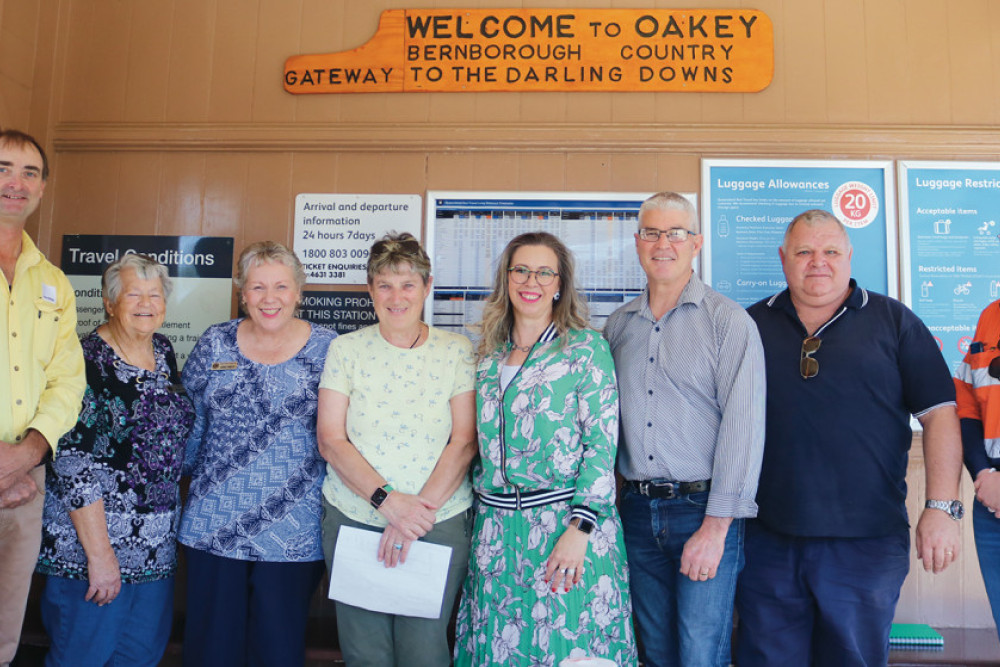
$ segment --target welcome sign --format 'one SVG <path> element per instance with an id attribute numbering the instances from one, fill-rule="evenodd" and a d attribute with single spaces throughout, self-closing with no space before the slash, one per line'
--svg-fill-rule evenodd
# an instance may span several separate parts
<path id="1" fill-rule="evenodd" d="M 766 87 L 774 76 L 773 25 L 765 13 L 756 10 L 556 9 L 409 9 L 383 11 L 376 36 L 359 48 L 339 53 L 292 56 L 285 63 L 284 88 L 292 94 L 385 92 L 592 91 L 756 92 Z"/>

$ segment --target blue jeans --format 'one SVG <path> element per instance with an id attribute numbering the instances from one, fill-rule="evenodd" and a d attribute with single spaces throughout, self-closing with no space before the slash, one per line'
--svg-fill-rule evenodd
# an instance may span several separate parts
<path id="1" fill-rule="evenodd" d="M 49 575 L 40 601 L 43 623 L 52 644 L 45 660 L 46 667 L 67 666 L 154 667 L 159 664 L 169 639 L 173 610 L 173 578 L 148 583 L 124 584 L 115 600 L 103 607 L 84 599 L 89 586 L 88 581 Z"/>
<path id="2" fill-rule="evenodd" d="M 729 664 L 734 598 L 738 575 L 743 566 L 744 520 L 732 521 L 726 540 L 724 553 L 714 578 L 706 581 L 693 581 L 679 572 L 684 544 L 702 524 L 709 492 L 695 493 L 672 499 L 651 499 L 625 487 L 620 509 L 624 530 L 634 614 L 640 640 L 640 657 L 646 667 L 724 667 Z"/>
<path id="3" fill-rule="evenodd" d="M 975 542 L 981 571 L 992 610 L 996 628 L 1000 635 L 1000 520 L 987 510 L 977 499 L 973 507 L 973 521 Z"/>
<path id="4" fill-rule="evenodd" d="M 787 536 L 767 529 L 757 520 L 747 525 L 745 553 L 746 566 L 740 579 L 737 600 L 740 621 L 736 651 L 737 663 L 740 667 L 881 667 L 888 663 L 889 633 L 901 587 L 909 569 L 909 533 L 904 531 L 886 537 L 866 538 L 828 538 Z"/>

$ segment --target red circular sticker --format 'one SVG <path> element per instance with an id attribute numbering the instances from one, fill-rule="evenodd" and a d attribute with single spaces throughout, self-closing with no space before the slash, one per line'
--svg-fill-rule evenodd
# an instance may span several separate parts
<path id="1" fill-rule="evenodd" d="M 862 228 L 874 221 L 880 210 L 879 200 L 873 189 L 864 182 L 851 181 L 843 184 L 837 188 L 832 197 L 832 209 L 838 219 L 846 226 L 852 228 Z"/>
<path id="2" fill-rule="evenodd" d="M 964 336 L 959 338 L 957 346 L 959 350 L 963 355 L 967 353 L 972 342 L 972 338 L 968 336 Z"/>

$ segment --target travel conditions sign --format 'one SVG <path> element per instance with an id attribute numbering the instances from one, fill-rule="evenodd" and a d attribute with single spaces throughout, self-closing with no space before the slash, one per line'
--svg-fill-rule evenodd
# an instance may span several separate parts
<path id="1" fill-rule="evenodd" d="M 285 63 L 284 88 L 292 94 L 385 92 L 590 91 L 756 92 L 766 87 L 772 79 L 774 66 L 773 25 L 765 13 L 756 10 L 558 9 L 411 9 L 383 11 L 376 36 L 359 48 L 339 53 L 292 56 Z"/>

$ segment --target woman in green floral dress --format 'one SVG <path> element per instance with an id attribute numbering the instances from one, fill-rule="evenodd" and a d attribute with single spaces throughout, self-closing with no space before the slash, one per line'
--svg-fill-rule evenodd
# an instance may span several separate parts
<path id="1" fill-rule="evenodd" d="M 519 235 L 509 243 L 500 260 L 493 293 L 484 310 L 476 385 L 480 458 L 472 476 L 477 500 L 469 573 L 463 591 L 457 625 L 456 666 L 521 665 L 556 667 L 567 657 L 602 656 L 622 667 L 637 665 L 628 588 L 628 575 L 619 517 L 615 505 L 614 466 L 618 432 L 618 399 L 612 358 L 607 343 L 587 325 L 586 305 L 574 286 L 572 254 L 556 237 L 542 232 Z"/>

